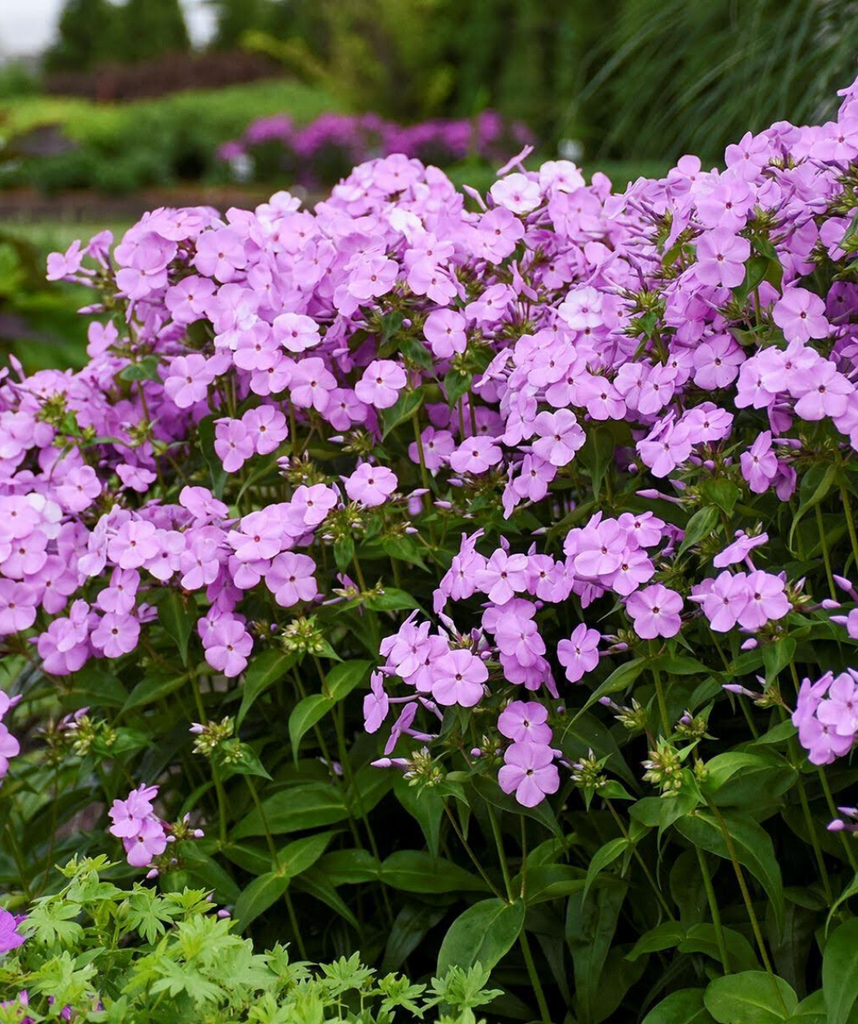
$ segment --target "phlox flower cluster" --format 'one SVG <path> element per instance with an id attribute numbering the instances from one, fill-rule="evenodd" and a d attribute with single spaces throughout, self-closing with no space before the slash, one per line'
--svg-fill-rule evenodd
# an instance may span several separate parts
<path id="1" fill-rule="evenodd" d="M 496 746 L 501 783 L 527 803 L 558 789 L 563 765 L 550 740 L 508 737 L 497 723 L 510 707 L 527 704 L 527 719 L 554 731 L 565 687 L 601 682 L 604 656 L 644 655 L 732 632 L 746 648 L 773 642 L 808 593 L 768 561 L 776 544 L 753 527 L 736 534 L 729 515 L 750 517 L 752 502 L 792 502 L 810 465 L 853 459 L 858 440 L 858 288 L 846 271 L 858 248 L 853 212 L 858 156 L 858 86 L 850 88 L 835 122 L 806 128 L 780 123 L 727 149 L 723 172 L 685 156 L 662 180 L 640 179 L 618 195 L 601 173 L 588 182 L 568 160 L 526 169 L 526 150 L 502 169 L 487 196 L 458 192 L 441 170 L 398 152 L 359 165 L 312 212 L 285 191 L 253 210 L 159 209 L 144 216 L 113 249 L 107 233 L 48 258 L 49 278 L 79 281 L 94 289 L 86 368 L 26 374 L 15 361 L 0 377 L 0 635 L 33 645 L 46 675 L 67 677 L 94 661 L 133 658 L 164 625 L 166 601 L 183 610 L 197 631 L 190 639 L 222 689 L 234 688 L 256 654 L 270 644 L 287 644 L 315 613 L 380 591 L 342 578 L 364 542 L 377 569 L 381 552 L 403 552 L 421 593 L 435 597 L 406 621 L 386 618 L 364 711 L 369 732 L 388 724 L 385 759 L 434 742 L 460 710 L 476 709 Z M 162 839 L 144 786 L 131 813 L 122 801 L 113 827 L 147 865 Z M 715 515 L 698 537 L 683 532 L 692 512 Z"/>
<path id="2" fill-rule="evenodd" d="M 136 867 L 146 867 L 166 850 L 169 839 L 164 822 L 154 813 L 153 801 L 157 796 L 159 786 L 142 786 L 130 792 L 124 800 L 116 799 L 108 812 L 112 822 L 109 832 L 122 840 L 128 863 Z"/>
<path id="3" fill-rule="evenodd" d="M 835 676 L 832 672 L 827 672 L 815 682 L 806 679 L 801 683 L 796 709 L 792 716 L 793 723 L 798 729 L 800 742 L 809 752 L 809 760 L 816 765 L 830 764 L 838 757 L 846 756 L 851 750 L 858 735 L 858 671 L 850 669 Z"/>

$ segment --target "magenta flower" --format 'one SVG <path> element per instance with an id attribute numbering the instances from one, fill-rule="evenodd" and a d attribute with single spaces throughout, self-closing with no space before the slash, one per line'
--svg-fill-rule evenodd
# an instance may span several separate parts
<path id="1" fill-rule="evenodd" d="M 179 409 L 189 408 L 197 403 L 205 400 L 208 392 L 208 386 L 215 380 L 215 372 L 205 357 L 197 353 L 192 353 L 186 356 L 178 356 L 171 361 L 167 375 L 164 381 L 164 390 Z"/>
<path id="2" fill-rule="evenodd" d="M 488 670 L 483 662 L 466 649 L 458 649 L 450 651 L 435 661 L 431 669 L 432 677 L 432 696 L 442 706 L 457 705 L 468 708 L 477 704 L 483 696 L 485 682 L 488 678 Z"/>
<path id="3" fill-rule="evenodd" d="M 252 651 L 253 641 L 241 620 L 225 615 L 216 620 L 204 640 L 205 658 L 209 665 L 229 678 L 237 676 L 246 669 L 248 657 Z"/>
<path id="4" fill-rule="evenodd" d="M 389 408 L 396 404 L 400 391 L 407 385 L 407 376 L 400 365 L 390 360 L 375 360 L 368 366 L 355 386 L 355 394 L 359 400 L 378 409 Z"/>
<path id="5" fill-rule="evenodd" d="M 602 635 L 596 630 L 588 628 L 583 622 L 577 626 L 568 640 L 561 640 L 557 646 L 557 655 L 560 662 L 564 667 L 567 680 L 572 683 L 578 682 L 586 674 L 594 669 L 599 661 L 598 647 Z"/>
<path id="6" fill-rule="evenodd" d="M 695 266 L 695 274 L 702 283 L 732 288 L 741 284 L 744 278 L 744 265 L 750 255 L 750 244 L 748 240 L 736 235 L 728 228 L 718 227 L 701 235 L 697 241 L 697 262 Z"/>
<path id="7" fill-rule="evenodd" d="M 700 604 L 712 630 L 716 632 L 728 632 L 736 625 L 749 600 L 745 573 L 732 574 L 726 570 L 713 580 L 709 579 L 693 587 L 690 599 Z"/>
<path id="8" fill-rule="evenodd" d="M 635 632 L 643 639 L 652 639 L 659 637 L 670 638 L 680 632 L 681 626 L 680 614 L 683 607 L 682 597 L 675 591 L 657 583 L 646 588 L 636 591 L 627 598 L 625 604 L 626 610 L 633 621 Z"/>
<path id="9" fill-rule="evenodd" d="M 237 472 L 254 453 L 255 447 L 255 438 L 249 429 L 249 425 L 242 420 L 226 419 L 217 421 L 215 428 L 215 437 L 214 448 L 223 465 L 224 470 L 229 473 Z"/>
<path id="10" fill-rule="evenodd" d="M 449 359 L 456 353 L 464 352 L 467 346 L 466 319 L 461 313 L 448 309 L 438 309 L 430 313 L 426 320 L 423 330 L 424 336 L 429 343 L 433 353 L 438 359 Z"/>
<path id="11" fill-rule="evenodd" d="M 585 444 L 586 437 L 573 412 L 567 409 L 561 409 L 554 413 L 542 412 L 536 418 L 533 425 L 539 438 L 531 444 L 536 455 L 555 466 L 564 466 L 571 462 L 577 451 Z"/>
<path id="12" fill-rule="evenodd" d="M 312 601 L 318 591 L 314 574 L 316 567 L 314 560 L 309 556 L 292 552 L 285 552 L 276 556 L 265 574 L 266 587 L 273 593 L 278 604 L 282 607 L 290 607 L 301 601 Z"/>
<path id="13" fill-rule="evenodd" d="M 8 772 L 9 764 L 10 759 L 16 756 L 20 753 L 20 745 L 18 740 L 9 732 L 8 728 L 4 723 L 0 722 L 0 779 L 4 778 Z"/>
<path id="14" fill-rule="evenodd" d="M 524 593 L 527 589 L 528 558 L 522 554 L 511 554 L 501 548 L 496 550 L 482 568 L 477 568 L 474 578 L 475 585 L 496 605 L 503 605 L 513 597 L 515 593 Z"/>
<path id="15" fill-rule="evenodd" d="M 466 440 L 451 454 L 449 459 L 451 467 L 456 473 L 469 473 L 477 475 L 487 472 L 491 467 L 497 465 L 502 460 L 502 453 L 500 448 L 496 446 L 494 438 L 477 436 Z"/>
<path id="16" fill-rule="evenodd" d="M 496 205 L 507 209 L 516 214 L 526 214 L 536 209 L 542 201 L 542 197 L 539 183 L 520 173 L 514 173 L 506 176 L 493 184 L 490 190 L 490 194 Z"/>
<path id="17" fill-rule="evenodd" d="M 377 732 L 386 718 L 389 710 L 389 699 L 384 689 L 382 674 L 374 671 L 371 676 L 371 692 L 364 697 L 363 706 L 364 725 L 366 732 L 371 734 Z"/>
<path id="18" fill-rule="evenodd" d="M 775 305 L 772 314 L 775 323 L 781 327 L 788 342 L 806 342 L 812 339 L 826 338 L 830 332 L 830 325 L 825 316 L 825 303 L 820 297 L 801 287 L 790 287 L 785 290 L 783 295 Z"/>
<path id="19" fill-rule="evenodd" d="M 791 606 L 785 591 L 784 579 L 759 570 L 748 574 L 745 583 L 748 596 L 747 603 L 738 616 L 739 624 L 748 629 L 759 629 L 769 621 L 783 618 L 789 611 Z"/>
<path id="20" fill-rule="evenodd" d="M 778 460 L 771 447 L 772 435 L 770 431 L 764 431 L 758 435 L 751 447 L 748 451 L 741 454 L 740 463 L 743 476 L 754 493 L 760 494 L 768 490 L 778 471 Z"/>
<path id="21" fill-rule="evenodd" d="M 350 499 L 368 507 L 376 507 L 385 503 L 395 491 L 398 483 L 395 473 L 386 467 L 363 463 L 349 477 L 344 478 L 346 493 Z"/>
<path id="22" fill-rule="evenodd" d="M 528 742 L 539 745 L 551 744 L 553 730 L 547 724 L 548 712 L 544 705 L 534 702 L 512 701 L 500 714 L 498 720 L 498 728 L 501 734 L 516 743 Z"/>
<path id="23" fill-rule="evenodd" d="M 312 318 L 301 314 L 291 313 L 285 313 L 276 317 L 273 322 L 273 338 L 288 351 L 294 353 L 300 353 L 319 344 L 321 340 L 318 326 Z"/>
<path id="24" fill-rule="evenodd" d="M 501 788 L 507 795 L 514 792 L 517 802 L 526 807 L 534 807 L 544 800 L 545 796 L 557 792 L 561 783 L 558 770 L 553 761 L 555 755 L 549 746 L 530 742 L 515 742 L 504 753 L 504 764 L 499 770 L 498 781 Z"/>

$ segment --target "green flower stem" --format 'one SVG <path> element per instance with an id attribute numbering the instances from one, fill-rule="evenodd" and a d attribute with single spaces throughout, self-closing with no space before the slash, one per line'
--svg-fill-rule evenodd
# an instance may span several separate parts
<path id="1" fill-rule="evenodd" d="M 652 665 L 652 673 L 655 684 L 663 732 L 665 736 L 669 736 L 671 732 L 669 715 L 666 702 L 666 698 L 659 670 L 655 664 Z M 650 641 L 650 653 L 654 656 L 654 641 Z"/>
<path id="2" fill-rule="evenodd" d="M 430 481 L 425 459 L 425 455 L 420 428 L 419 418 L 416 411 L 412 417 L 412 421 L 416 446 L 418 454 L 422 485 L 428 492 L 430 489 Z M 430 499 L 430 495 L 426 494 L 423 499 Z M 427 501 L 424 500 L 424 506 Z"/>
<path id="3" fill-rule="evenodd" d="M 669 920 L 675 922 L 676 918 L 659 889 L 645 861 L 635 846 L 633 846 L 633 856 L 641 868 L 656 898 Z M 617 825 L 623 837 L 631 844 L 628 832 L 619 814 L 611 801 L 605 797 L 605 802 Z"/>
<path id="4" fill-rule="evenodd" d="M 858 568 L 858 534 L 856 530 L 852 512 L 851 504 L 846 487 L 841 485 L 840 490 L 841 499 L 843 504 L 852 550 L 855 567 Z"/>
<path id="5" fill-rule="evenodd" d="M 815 507 L 815 513 L 820 543 L 822 550 L 824 563 L 830 591 L 830 595 L 833 600 L 837 600 L 837 593 L 833 577 L 830 554 L 820 505 L 817 503 Z"/>
<path id="6" fill-rule="evenodd" d="M 503 896 L 494 884 L 473 852 L 458 825 L 447 801 L 444 801 L 444 809 L 453 829 L 471 861 L 495 897 L 502 900 Z"/>
<path id="7" fill-rule="evenodd" d="M 356 822 L 345 798 L 345 786 L 344 779 L 338 776 L 334 768 L 334 760 L 318 724 L 313 725 L 313 730 L 318 746 L 327 765 L 337 784 L 343 791 L 343 798 L 347 808 L 350 830 L 357 846 L 362 849 L 364 848 L 358 831 Z M 301 699 L 305 698 L 307 694 L 297 671 L 294 667 L 291 672 Z"/>
<path id="8" fill-rule="evenodd" d="M 818 766 L 818 773 L 829 810 L 833 818 L 838 817 L 838 812 L 827 778 L 824 767 Z M 851 843 L 846 832 L 842 831 L 838 833 L 847 858 L 853 871 L 858 873 L 858 859 L 857 859 Z"/>
<path id="9" fill-rule="evenodd" d="M 513 892 L 512 882 L 507 860 L 504 849 L 502 836 L 496 814 L 493 807 L 486 801 L 486 806 L 502 872 L 508 900 L 512 904 L 516 898 Z"/>
<path id="10" fill-rule="evenodd" d="M 695 847 L 698 860 L 716 935 L 716 939 L 725 974 L 730 974 L 729 958 L 718 905 L 712 882 L 711 875 L 703 852 L 699 847 Z"/>
<path id="11" fill-rule="evenodd" d="M 530 981 L 535 993 L 541 1018 L 543 1024 L 552 1024 L 552 1019 L 533 958 L 526 932 L 523 926 L 519 936 L 520 945 Z"/>
<path id="12" fill-rule="evenodd" d="M 212 759 L 211 764 L 212 776 L 215 786 L 218 806 L 219 824 L 219 838 L 221 845 L 226 845 L 228 836 L 227 815 L 227 798 L 218 767 Z M 199 718 L 201 724 L 206 725 L 208 721 L 199 686 L 199 678 L 195 666 L 191 670 L 192 689 Z"/>
<path id="13" fill-rule="evenodd" d="M 281 872 L 281 865 L 272 834 L 268 825 L 263 806 L 260 800 L 256 786 L 251 776 L 244 776 L 254 804 L 260 816 L 266 840 L 275 870 L 279 873 Z M 303 938 L 288 888 L 284 894 L 284 898 L 301 959 L 307 959 L 307 953 Z"/>
<path id="14" fill-rule="evenodd" d="M 552 1019 L 536 968 L 524 926 L 519 935 L 519 943 L 528 973 L 537 1001 L 543 1024 L 551 1024 Z M 514 903 L 516 899 L 513 889 L 511 875 L 503 843 L 502 835 L 495 811 L 491 804 L 486 802 L 486 806 L 505 884 L 507 892 L 507 899 L 510 904 Z"/>
<path id="15" fill-rule="evenodd" d="M 740 863 L 737 857 L 734 844 L 722 815 L 717 807 L 708 799 L 706 804 L 717 820 L 729 854 L 745 905 L 765 969 L 772 979 L 773 985 L 785 1016 L 790 1015 L 777 983 L 758 919 L 754 910 L 753 905 Z"/>

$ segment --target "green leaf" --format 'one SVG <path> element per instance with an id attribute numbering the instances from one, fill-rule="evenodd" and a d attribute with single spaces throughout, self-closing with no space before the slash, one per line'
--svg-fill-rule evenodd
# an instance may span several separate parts
<path id="1" fill-rule="evenodd" d="M 422 851 L 410 850 L 401 850 L 390 855 L 382 864 L 382 881 L 394 888 L 409 892 L 420 893 L 443 893 L 461 891 L 482 891 L 486 889 L 486 884 L 479 876 L 473 875 L 463 868 L 447 860 L 433 858 L 431 854 Z"/>
<path id="2" fill-rule="evenodd" d="M 754 819 L 740 811 L 723 811 L 722 816 L 740 863 L 750 871 L 763 887 L 770 900 L 779 932 L 782 933 L 785 919 L 785 907 L 781 874 L 770 836 Z M 679 819 L 675 824 L 678 830 L 693 844 L 726 859 L 730 859 L 730 853 L 719 824 L 714 817 L 702 810 Z"/>
<path id="3" fill-rule="evenodd" d="M 593 856 L 588 867 L 583 893 L 585 897 L 598 874 L 622 855 L 631 845 L 625 837 L 617 837 L 604 844 Z"/>
<path id="4" fill-rule="evenodd" d="M 777 801 L 794 783 L 798 774 L 790 764 L 773 752 L 762 754 L 746 752 L 729 752 L 714 756 L 706 765 L 707 775 L 700 785 L 702 793 L 717 806 L 743 806 L 752 808 L 761 802 L 770 803 Z"/>
<path id="5" fill-rule="evenodd" d="M 760 965 L 753 948 L 742 934 L 728 927 L 722 927 L 722 933 L 726 947 L 730 970 L 736 971 L 758 970 Z M 680 953 L 703 953 L 721 963 L 721 956 L 715 926 L 710 923 L 700 923 L 689 928 L 685 937 L 678 947 Z"/>
<path id="6" fill-rule="evenodd" d="M 277 859 L 279 866 L 276 870 L 280 874 L 290 879 L 296 877 L 314 865 L 322 856 L 336 832 L 328 831 L 296 840 L 286 845 L 279 853 Z"/>
<path id="7" fill-rule="evenodd" d="M 299 701 L 290 714 L 288 726 L 288 731 L 294 759 L 296 766 L 299 759 L 301 741 L 306 733 L 318 723 L 325 714 L 333 708 L 336 702 L 332 699 L 321 694 L 311 694 Z"/>
<path id="8" fill-rule="evenodd" d="M 356 932 L 360 932 L 360 924 L 348 906 L 319 867 L 314 866 L 295 879 L 293 884 L 296 889 L 306 892 L 326 905 L 345 920 Z"/>
<path id="9" fill-rule="evenodd" d="M 334 886 L 366 883 L 379 880 L 381 876 L 381 865 L 377 859 L 365 849 L 344 849 L 328 853 L 318 862 L 318 868 Z"/>
<path id="10" fill-rule="evenodd" d="M 121 380 L 126 381 L 138 381 L 149 380 L 156 381 L 160 380 L 158 372 L 159 361 L 157 357 L 153 355 L 146 355 L 139 362 L 130 364 L 122 369 L 118 375 Z"/>
<path id="11" fill-rule="evenodd" d="M 432 857 L 438 857 L 441 822 L 444 816 L 444 799 L 428 787 L 422 789 L 409 785 L 409 781 L 402 774 L 397 774 L 393 787 L 396 798 L 400 804 L 419 824 Z"/>
<path id="12" fill-rule="evenodd" d="M 627 960 L 633 961 L 647 954 L 677 947 L 685 936 L 685 928 L 677 921 L 667 921 L 645 932 L 638 940 L 626 957 Z"/>
<path id="13" fill-rule="evenodd" d="M 816 462 L 812 464 L 802 477 L 799 493 L 800 505 L 793 519 L 788 538 L 788 548 L 792 551 L 795 532 L 805 513 L 822 501 L 834 486 L 838 471 L 837 465 L 831 463 Z"/>
<path id="14" fill-rule="evenodd" d="M 344 699 L 349 694 L 363 681 L 372 665 L 371 661 L 355 659 L 338 663 L 326 673 L 325 682 L 326 695 L 336 703 Z"/>
<path id="15" fill-rule="evenodd" d="M 619 885 L 611 888 L 594 888 L 584 898 L 583 893 L 572 894 L 568 900 L 565 927 L 566 941 L 573 959 L 577 1014 L 581 1024 L 590 1024 L 594 1019 L 594 1009 L 600 997 L 600 982 L 603 969 L 615 935 L 619 915 L 628 886 Z"/>
<path id="16" fill-rule="evenodd" d="M 263 652 L 253 659 L 244 674 L 241 703 L 237 717 L 237 727 L 240 727 L 251 707 L 262 693 L 285 676 L 288 671 L 298 662 L 299 654 L 295 652 L 286 654 L 272 649 Z"/>
<path id="17" fill-rule="evenodd" d="M 444 390 L 446 394 L 449 407 L 453 408 L 462 396 L 468 392 L 471 386 L 473 378 L 471 373 L 465 373 L 452 369 L 444 376 Z"/>
<path id="18" fill-rule="evenodd" d="M 823 990 L 827 1017 L 829 1024 L 845 1024 L 858 996 L 858 918 L 851 918 L 839 926 L 826 943 L 823 955 Z"/>
<path id="19" fill-rule="evenodd" d="M 718 1024 L 775 1024 L 779 1021 L 787 1020 L 798 1004 L 795 992 L 787 982 L 761 971 L 749 971 L 718 978 L 709 983 L 704 995 L 705 1007 Z"/>
<path id="20" fill-rule="evenodd" d="M 366 607 L 373 611 L 393 611 L 420 608 L 419 604 L 412 595 L 402 590 L 387 586 L 381 594 L 369 596 L 365 601 Z"/>
<path id="21" fill-rule="evenodd" d="M 266 821 L 272 834 L 282 834 L 334 824 L 347 818 L 348 811 L 339 788 L 332 783 L 319 781 L 303 783 L 285 787 L 262 801 Z M 233 828 L 230 839 L 235 840 L 265 834 L 265 828 L 258 810 L 254 809 Z"/>
<path id="22" fill-rule="evenodd" d="M 520 873 L 513 878 L 513 888 L 515 892 L 523 887 L 524 891 L 523 897 L 528 907 L 550 900 L 568 896 L 582 890 L 585 884 L 583 869 L 562 864 L 547 864 L 528 868 L 526 877 Z"/>
<path id="23" fill-rule="evenodd" d="M 188 675 L 168 675 L 153 675 L 137 684 L 123 705 L 121 713 L 134 709 L 159 700 L 180 688 L 188 679 Z"/>
<path id="24" fill-rule="evenodd" d="M 578 454 L 578 458 L 590 470 L 592 491 L 594 495 L 598 496 L 606 471 L 613 461 L 616 447 L 615 435 L 611 427 L 604 425 L 600 425 L 588 430 L 587 440 Z"/>
<path id="25" fill-rule="evenodd" d="M 192 615 L 182 595 L 177 590 L 168 589 L 166 595 L 158 604 L 158 615 L 159 621 L 171 638 L 175 640 L 178 647 L 183 665 L 187 668 L 188 662 L 188 649 L 189 641 L 194 625 L 196 616 Z"/>
<path id="26" fill-rule="evenodd" d="M 491 898 L 480 902 L 465 910 L 453 923 L 446 933 L 438 955 L 437 972 L 438 976 L 445 974 L 453 965 L 467 969 L 478 963 L 490 970 L 506 955 L 518 938 L 524 925 L 525 903 L 519 899 L 511 904 L 497 898 Z"/>
<path id="27" fill-rule="evenodd" d="M 725 512 L 728 516 L 732 515 L 733 509 L 741 494 L 740 488 L 730 480 L 723 478 L 704 480 L 701 486 L 701 494 L 710 503 L 716 505 Z"/>
<path id="28" fill-rule="evenodd" d="M 704 991 L 700 989 L 688 988 L 673 992 L 652 1009 L 643 1020 L 643 1024 L 712 1024 L 713 1019 L 704 1006 Z"/>
<path id="29" fill-rule="evenodd" d="M 289 885 L 289 878 L 273 871 L 260 876 L 249 883 L 240 894 L 235 905 L 235 914 L 238 924 L 238 930 L 242 931 L 247 928 L 250 923 L 274 904 L 286 891 Z"/>
<path id="30" fill-rule="evenodd" d="M 744 303 L 750 293 L 760 285 L 766 278 L 770 261 L 766 256 L 753 255 L 745 265 L 745 276 L 743 282 L 738 286 L 732 289 L 733 295 L 738 302 Z"/>
<path id="31" fill-rule="evenodd" d="M 627 689 L 639 676 L 647 665 L 647 658 L 635 658 L 618 666 L 597 688 L 589 697 L 583 707 L 573 718 L 573 722 L 604 696 Z"/>
<path id="32" fill-rule="evenodd" d="M 386 439 L 389 433 L 401 423 L 412 418 L 419 410 L 423 402 L 424 395 L 422 387 L 411 391 L 404 391 L 393 406 L 380 411 L 379 418 L 382 428 L 382 440 Z"/>
<path id="33" fill-rule="evenodd" d="M 696 544 L 701 540 L 711 535 L 720 518 L 720 509 L 713 505 L 708 505 L 694 513 L 688 523 L 685 532 L 678 554 L 682 554 L 686 550 Z"/>

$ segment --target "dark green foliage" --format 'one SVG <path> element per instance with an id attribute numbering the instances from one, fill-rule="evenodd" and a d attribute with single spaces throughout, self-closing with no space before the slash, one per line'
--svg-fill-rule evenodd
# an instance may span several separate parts
<path id="1" fill-rule="evenodd" d="M 110 57 L 115 29 L 115 21 L 118 16 L 117 9 L 107 0 L 66 0 L 57 28 L 57 38 L 45 56 L 45 66 L 48 71 L 72 71 L 89 70 Z"/>

